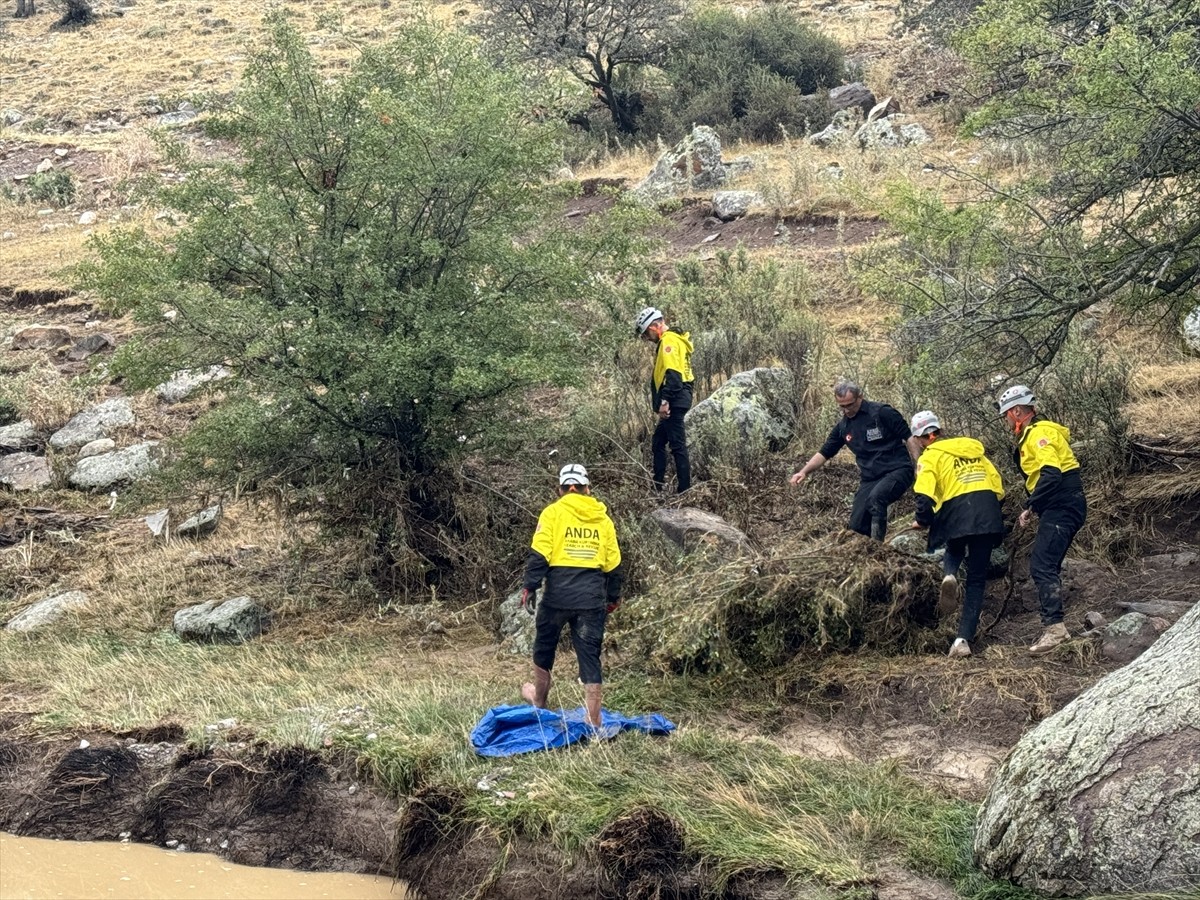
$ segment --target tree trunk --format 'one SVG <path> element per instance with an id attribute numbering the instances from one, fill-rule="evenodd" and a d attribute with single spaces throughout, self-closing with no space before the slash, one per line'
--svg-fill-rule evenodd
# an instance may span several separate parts
<path id="1" fill-rule="evenodd" d="M 1039 891 L 1071 895 L 1141 891 L 1172 891 L 1200 887 L 1200 602 L 1133 663 L 1109 675 L 1024 736 L 1002 766 L 980 810 L 974 847 L 977 862 L 986 873 Z"/>
<path id="2" fill-rule="evenodd" d="M 17 0 L 15 16 L 18 18 L 28 17 L 36 14 L 35 0 Z"/>

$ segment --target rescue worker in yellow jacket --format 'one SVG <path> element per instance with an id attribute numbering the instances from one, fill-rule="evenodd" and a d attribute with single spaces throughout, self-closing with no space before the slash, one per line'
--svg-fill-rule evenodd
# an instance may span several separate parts
<path id="1" fill-rule="evenodd" d="M 1000 500 L 1005 496 L 1001 478 L 979 441 L 968 437 L 942 438 L 940 422 L 933 412 L 926 410 L 913 415 L 910 432 L 920 452 L 916 470 L 916 520 L 913 527 L 929 529 L 929 550 L 945 545 L 942 582 L 938 607 L 939 615 L 949 616 L 958 603 L 958 571 L 965 559 L 967 571 L 963 608 L 960 616 L 957 636 L 948 652 L 950 657 L 965 657 L 971 654 L 970 644 L 975 638 L 983 603 L 990 553 L 1003 538 L 1004 528 Z"/>
<path id="2" fill-rule="evenodd" d="M 556 651 L 563 626 L 569 625 L 585 694 L 586 720 L 592 727 L 601 728 L 601 649 L 607 615 L 619 607 L 623 570 L 615 529 L 603 503 L 592 497 L 587 470 L 580 464 L 567 464 L 559 472 L 559 498 L 541 512 L 531 545 L 523 581 L 522 606 L 537 616 L 533 653 L 533 681 L 523 684 L 521 694 L 527 702 L 546 709 Z M 542 603 L 536 603 L 537 590 L 545 582 Z"/>
<path id="3" fill-rule="evenodd" d="M 649 306 L 640 312 L 636 321 L 637 334 L 643 339 L 655 342 L 657 346 L 651 386 L 651 404 L 659 419 L 652 441 L 654 486 L 659 491 L 664 490 L 668 445 L 674 459 L 678 493 L 689 489 L 691 478 L 684 419 L 692 404 L 694 376 L 691 361 L 693 349 L 689 334 L 671 331 L 661 310 Z"/>
<path id="4" fill-rule="evenodd" d="M 1063 605 L 1061 591 L 1061 567 L 1073 539 L 1085 523 L 1087 508 L 1078 461 L 1070 447 L 1070 432 L 1064 426 L 1038 416 L 1034 393 L 1026 385 L 1018 385 L 1003 391 L 995 407 L 1013 430 L 1017 442 L 1014 456 L 1024 476 L 1028 498 L 1017 523 L 1024 528 L 1036 515 L 1039 521 L 1030 561 L 1030 576 L 1038 588 L 1043 634 L 1029 649 L 1032 654 L 1046 653 L 1070 638 L 1063 621 Z"/>

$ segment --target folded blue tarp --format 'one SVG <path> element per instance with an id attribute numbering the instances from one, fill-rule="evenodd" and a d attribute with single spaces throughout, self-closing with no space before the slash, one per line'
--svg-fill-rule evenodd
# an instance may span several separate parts
<path id="1" fill-rule="evenodd" d="M 658 713 L 631 718 L 605 710 L 601 711 L 603 727 L 598 730 L 586 723 L 584 707 L 571 710 L 547 710 L 528 705 L 502 705 L 488 710 L 471 732 L 470 740 L 477 753 L 484 756 L 503 757 L 567 746 L 586 738 L 611 737 L 621 731 L 633 729 L 655 735 L 668 735 L 677 726 Z"/>

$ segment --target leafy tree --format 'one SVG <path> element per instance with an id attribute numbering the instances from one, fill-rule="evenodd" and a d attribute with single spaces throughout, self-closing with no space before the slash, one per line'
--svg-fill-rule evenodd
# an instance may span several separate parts
<path id="1" fill-rule="evenodd" d="M 471 42 L 423 23 L 408 28 L 393 43 L 364 49 L 348 74 L 323 73 L 286 17 L 273 15 L 269 42 L 250 62 L 236 103 L 213 122 L 212 132 L 237 144 L 235 159 L 188 165 L 188 177 L 163 198 L 184 223 L 163 239 L 143 229 L 99 239 L 99 262 L 83 269 L 82 280 L 119 310 L 132 309 L 151 330 L 118 359 L 135 384 L 152 384 L 172 371 L 226 364 L 236 376 L 219 383 L 231 396 L 193 428 L 182 449 L 193 474 L 210 482 L 312 485 L 333 517 L 350 507 L 362 519 L 402 512 L 393 533 L 455 525 L 454 493 L 445 475 L 464 452 L 492 445 L 512 433 L 530 386 L 583 379 L 582 317 L 604 285 L 604 273 L 626 253 L 621 232 L 565 232 L 554 215 L 557 199 L 543 177 L 560 160 L 555 127 L 525 120 L 523 86 L 479 55 Z"/>
<path id="2" fill-rule="evenodd" d="M 682 10 L 681 0 L 485 0 L 485 12 L 478 29 L 494 47 L 507 56 L 565 71 L 591 90 L 609 111 L 616 128 L 629 134 L 636 131 L 640 97 L 625 85 L 632 84 L 632 72 L 646 65 L 657 65 L 663 58 Z"/>
<path id="3" fill-rule="evenodd" d="M 793 12 L 776 5 L 742 15 L 724 8 L 706 8 L 682 21 L 679 38 L 673 42 L 664 67 L 672 84 L 673 109 L 680 122 L 735 126 L 748 137 L 761 140 L 779 137 L 779 127 L 802 131 L 806 124 L 824 126 L 829 114 L 824 100 L 804 96 L 840 83 L 845 62 L 839 44 L 799 21 Z"/>
<path id="4" fill-rule="evenodd" d="M 1195 300 L 1200 268 L 1200 1 L 1117 3 L 1101 0 L 1064 4 L 1060 0 L 987 0 L 957 43 L 974 68 L 984 105 L 966 124 L 971 131 L 1032 149 L 1035 161 L 1025 178 L 956 173 L 973 192 L 973 203 L 954 208 L 918 191 L 899 192 L 891 214 L 907 239 L 900 253 L 887 259 L 878 288 L 898 292 L 907 310 L 906 344 L 981 375 L 1035 373 L 1049 366 L 1072 332 L 1071 325 L 1085 310 L 1107 301 L 1134 313 L 1172 321 Z"/>

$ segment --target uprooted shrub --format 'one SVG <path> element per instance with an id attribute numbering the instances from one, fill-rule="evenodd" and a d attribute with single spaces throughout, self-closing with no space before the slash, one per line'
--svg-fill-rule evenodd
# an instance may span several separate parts
<path id="1" fill-rule="evenodd" d="M 618 634 L 626 647 L 641 649 L 649 661 L 667 671 L 710 671 L 731 665 L 762 673 L 783 665 L 803 651 L 843 651 L 866 647 L 895 652 L 922 652 L 935 642 L 936 600 L 941 573 L 933 563 L 906 555 L 890 547 L 846 531 L 815 541 L 789 536 L 763 555 L 729 560 L 702 553 L 687 557 L 676 572 L 649 587 L 628 610 Z"/>

